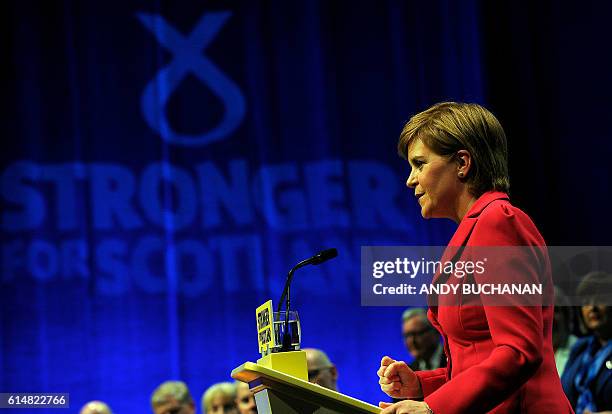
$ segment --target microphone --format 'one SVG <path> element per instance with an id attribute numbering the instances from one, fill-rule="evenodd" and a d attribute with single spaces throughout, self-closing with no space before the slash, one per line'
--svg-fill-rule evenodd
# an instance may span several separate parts
<path id="1" fill-rule="evenodd" d="M 338 256 L 337 248 L 330 248 L 322 251 L 309 258 L 298 263 L 289 271 L 285 285 L 280 299 L 277 306 L 277 311 L 280 317 L 280 309 L 285 298 L 286 298 L 285 317 L 285 326 L 283 340 L 282 351 L 290 350 L 291 346 L 291 339 L 288 334 L 290 302 L 290 287 L 293 277 L 295 271 L 300 268 L 311 264 L 314 265 L 318 265 Z"/>
<path id="2" fill-rule="evenodd" d="M 294 272 L 298 269 L 307 265 L 311 264 L 318 265 L 324 262 L 333 258 L 337 257 L 338 253 L 336 248 L 330 248 L 322 251 L 307 259 L 300 262 L 296 265 L 289 271 L 287 279 L 280 299 L 277 306 L 277 311 L 278 313 L 286 296 L 289 301 L 289 291 Z"/>
<path id="3" fill-rule="evenodd" d="M 337 249 L 333 248 L 329 249 L 327 249 L 320 252 L 308 260 L 311 260 L 311 264 L 316 265 L 318 265 L 324 262 L 333 258 L 337 257 L 338 254 Z"/>

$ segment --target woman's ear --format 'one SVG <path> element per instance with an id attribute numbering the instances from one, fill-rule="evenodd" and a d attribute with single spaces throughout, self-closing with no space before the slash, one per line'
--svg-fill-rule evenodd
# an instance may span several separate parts
<path id="1" fill-rule="evenodd" d="M 460 150 L 456 152 L 455 157 L 458 165 L 457 168 L 457 173 L 459 178 L 463 178 L 467 177 L 470 171 L 472 163 L 471 162 L 471 154 L 466 150 Z"/>

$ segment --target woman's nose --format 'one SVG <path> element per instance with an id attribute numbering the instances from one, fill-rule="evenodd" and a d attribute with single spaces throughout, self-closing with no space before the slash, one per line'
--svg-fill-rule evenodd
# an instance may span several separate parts
<path id="1" fill-rule="evenodd" d="M 406 182 L 406 186 L 409 188 L 415 188 L 417 184 L 416 175 L 412 170 Z"/>

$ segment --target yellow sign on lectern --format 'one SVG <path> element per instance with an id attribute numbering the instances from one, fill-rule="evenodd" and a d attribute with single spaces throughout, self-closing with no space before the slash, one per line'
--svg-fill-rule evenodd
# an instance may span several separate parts
<path id="1" fill-rule="evenodd" d="M 266 355 L 270 351 L 277 346 L 273 328 L 273 311 L 272 300 L 269 300 L 257 308 L 256 309 L 259 351 L 262 355 Z"/>

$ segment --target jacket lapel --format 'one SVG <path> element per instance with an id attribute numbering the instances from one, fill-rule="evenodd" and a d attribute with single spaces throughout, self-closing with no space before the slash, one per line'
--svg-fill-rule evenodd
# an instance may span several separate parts
<path id="1" fill-rule="evenodd" d="M 477 199 L 460 223 L 456 231 L 449 242 L 447 247 L 442 256 L 441 262 L 446 262 L 456 260 L 460 254 L 463 249 L 459 247 L 466 246 L 470 236 L 476 224 L 481 213 L 488 205 L 494 201 L 502 199 L 508 200 L 509 199 L 508 195 L 502 192 L 490 191 L 492 192 L 487 192 Z M 435 283 L 441 274 L 436 274 L 432 282 Z"/>
<path id="2" fill-rule="evenodd" d="M 508 195 L 502 192 L 491 191 L 485 193 L 477 199 L 460 223 L 455 233 L 448 244 L 450 246 L 465 246 L 467 241 L 480 215 L 485 208 L 494 201 L 499 200 L 509 200 Z"/>

